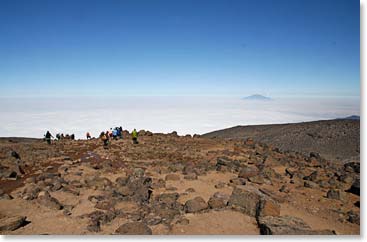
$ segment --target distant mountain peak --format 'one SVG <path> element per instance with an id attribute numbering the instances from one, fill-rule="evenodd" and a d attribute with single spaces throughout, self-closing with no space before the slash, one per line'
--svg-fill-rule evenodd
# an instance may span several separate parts
<path id="1" fill-rule="evenodd" d="M 258 94 L 253 94 L 255 95 L 251 95 L 243 98 L 245 100 L 255 100 L 262 101 L 266 101 L 273 100 L 269 97 L 268 97 Z"/>
<path id="2" fill-rule="evenodd" d="M 342 118 L 338 118 L 336 119 L 343 120 L 360 120 L 360 116 L 356 115 L 352 115 L 347 117 Z"/>

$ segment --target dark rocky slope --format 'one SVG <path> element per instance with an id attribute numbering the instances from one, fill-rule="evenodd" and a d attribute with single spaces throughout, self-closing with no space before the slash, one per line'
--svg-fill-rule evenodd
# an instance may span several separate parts
<path id="1" fill-rule="evenodd" d="M 357 120 L 326 120 L 324 121 L 305 122 L 299 123 L 282 124 L 260 125 L 238 126 L 209 133 L 203 135 L 203 137 L 212 138 L 225 138 L 242 139 L 253 138 L 255 141 L 270 144 L 284 151 L 295 151 L 303 153 L 317 152 L 326 159 L 344 161 L 359 161 L 360 149 L 360 122 Z"/>

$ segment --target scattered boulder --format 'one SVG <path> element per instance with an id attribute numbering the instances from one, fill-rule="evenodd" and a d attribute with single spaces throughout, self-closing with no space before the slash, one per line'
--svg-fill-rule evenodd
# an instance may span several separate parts
<path id="1" fill-rule="evenodd" d="M 193 199 L 189 199 L 191 200 L 186 201 L 185 206 L 185 211 L 188 213 L 193 213 L 201 211 L 207 209 L 208 205 L 202 197 L 196 197 Z"/>
<path id="2" fill-rule="evenodd" d="M 350 162 L 345 164 L 344 165 L 344 170 L 350 172 L 360 173 L 360 163 L 358 162 Z"/>
<path id="3" fill-rule="evenodd" d="M 356 179 L 351 186 L 347 191 L 348 192 L 352 193 L 356 195 L 360 196 L 360 179 Z"/>
<path id="4" fill-rule="evenodd" d="M 39 193 L 38 196 L 37 200 L 39 204 L 40 204 L 51 209 L 55 209 L 58 210 L 62 209 L 62 206 L 58 200 L 50 195 L 47 191 L 43 191 Z"/>
<path id="5" fill-rule="evenodd" d="M 348 174 L 344 174 L 338 177 L 338 180 L 342 182 L 347 184 L 351 184 L 353 183 L 355 178 L 353 178 L 355 177 L 351 175 L 347 173 Z"/>
<path id="6" fill-rule="evenodd" d="M 257 212 L 258 205 L 260 201 L 261 196 L 259 191 L 254 189 L 248 190 L 244 188 L 240 187 L 236 187 L 233 191 L 228 202 L 228 206 L 233 206 L 241 208 L 245 213 L 251 216 L 255 217 Z"/>
<path id="7" fill-rule="evenodd" d="M 303 177 L 303 180 L 315 182 L 316 181 L 318 176 L 318 172 L 317 171 L 313 171 L 310 175 Z"/>
<path id="8" fill-rule="evenodd" d="M 314 182 L 307 180 L 305 181 L 304 182 L 304 187 L 309 188 L 314 188 L 318 187 L 318 184 Z"/>
<path id="9" fill-rule="evenodd" d="M 98 220 L 90 220 L 87 226 L 87 230 L 91 232 L 100 232 L 101 230 L 100 225 L 100 221 Z"/>
<path id="10" fill-rule="evenodd" d="M 17 172 L 13 170 L 5 170 L 7 171 L 3 171 L 0 175 L 0 177 L 2 177 L 8 180 L 17 180 L 18 178 L 19 177 Z"/>
<path id="11" fill-rule="evenodd" d="M 82 215 L 82 217 L 86 217 L 90 219 L 87 228 L 87 230 L 93 232 L 100 232 L 101 230 L 101 224 L 105 224 L 111 221 L 116 217 L 115 213 L 114 213 L 110 211 L 103 212 L 101 211 L 95 211 L 89 214 Z"/>
<path id="12" fill-rule="evenodd" d="M 241 178 L 247 179 L 248 178 L 255 176 L 259 173 L 259 169 L 255 166 L 247 166 L 243 168 L 242 168 L 239 173 L 238 177 Z"/>
<path id="13" fill-rule="evenodd" d="M 246 179 L 244 178 L 232 178 L 234 179 L 230 179 L 230 183 L 236 186 L 239 185 L 246 185 Z"/>
<path id="14" fill-rule="evenodd" d="M 24 216 L 15 216 L 11 217 L 4 217 L 0 218 L 0 231 L 13 231 L 21 227 L 27 223 L 26 221 L 26 217 Z"/>
<path id="15" fill-rule="evenodd" d="M 160 204 L 164 204 L 166 207 L 173 208 L 175 207 L 175 203 L 176 203 L 179 197 L 179 194 L 177 193 L 164 193 L 160 195 L 159 195 L 157 200 L 158 200 Z"/>
<path id="16" fill-rule="evenodd" d="M 189 180 L 197 180 L 198 178 L 196 174 L 197 173 L 191 173 L 186 175 L 185 174 L 184 179 Z"/>
<path id="17" fill-rule="evenodd" d="M 260 217 L 258 220 L 260 230 L 260 234 L 265 235 L 334 235 L 336 232 L 328 230 L 323 230 L 319 231 L 311 230 L 310 226 L 305 223 L 302 219 L 290 216 L 283 216 L 279 217 L 269 216 L 264 217 Z"/>
<path id="18" fill-rule="evenodd" d="M 340 190 L 336 189 L 330 189 L 327 193 L 327 198 L 332 199 L 341 200 L 345 201 L 346 199 L 346 194 Z"/>
<path id="19" fill-rule="evenodd" d="M 133 194 L 128 198 L 140 203 L 144 203 L 148 202 L 152 193 L 151 184 L 152 186 L 152 179 L 149 177 L 139 177 L 129 176 L 127 187 Z"/>
<path id="20" fill-rule="evenodd" d="M 256 176 L 250 177 L 249 176 L 248 181 L 250 181 L 252 183 L 258 184 L 260 185 L 265 183 L 266 184 L 271 184 L 271 181 L 267 179 L 266 180 L 263 176 L 257 175 Z"/>
<path id="21" fill-rule="evenodd" d="M 0 196 L 0 200 L 11 200 L 14 198 L 12 196 L 6 193 L 5 193 L 1 195 Z"/>
<path id="22" fill-rule="evenodd" d="M 39 186 L 40 185 L 30 184 L 26 184 L 21 192 L 21 195 L 22 199 L 27 200 L 32 200 L 36 198 L 41 190 Z"/>
<path id="23" fill-rule="evenodd" d="M 0 190 L 0 200 L 10 200 L 14 198 L 10 195 L 6 193 L 1 189 Z"/>
<path id="24" fill-rule="evenodd" d="M 228 203 L 229 197 L 228 195 L 220 192 L 217 192 L 209 199 L 208 203 L 209 207 L 213 209 L 217 209 L 221 208 L 226 207 L 227 203 Z"/>
<path id="25" fill-rule="evenodd" d="M 125 235 L 152 235 L 152 231 L 145 223 L 141 222 L 129 222 L 131 223 L 126 223 L 120 226 L 115 232 L 116 234 Z"/>
<path id="26" fill-rule="evenodd" d="M 347 214 L 348 217 L 347 220 L 348 221 L 351 223 L 358 224 L 359 226 L 360 222 L 360 215 L 357 213 L 353 211 L 349 211 Z"/>

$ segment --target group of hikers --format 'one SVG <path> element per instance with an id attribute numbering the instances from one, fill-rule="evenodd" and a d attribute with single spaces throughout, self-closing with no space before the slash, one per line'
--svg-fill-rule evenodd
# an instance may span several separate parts
<path id="1" fill-rule="evenodd" d="M 56 139 L 58 140 L 62 140 L 66 139 L 71 140 L 75 140 L 75 135 L 73 134 L 69 135 L 69 134 L 64 135 L 63 133 L 57 133 L 56 135 Z M 44 136 L 44 140 L 49 144 L 51 144 L 51 138 L 55 138 L 54 137 L 48 130 Z"/>
<path id="2" fill-rule="evenodd" d="M 116 127 L 116 128 L 108 130 L 105 132 L 101 132 L 99 137 L 102 141 L 104 146 L 104 148 L 108 148 L 108 146 L 110 142 L 111 139 L 118 140 L 116 139 L 121 139 L 123 138 L 122 131 L 123 133 L 122 127 Z M 135 128 L 132 132 L 132 136 L 133 144 L 138 144 L 137 137 L 138 137 L 138 133 Z"/>
<path id="3" fill-rule="evenodd" d="M 60 133 L 56 134 L 56 136 L 57 140 L 68 139 L 75 140 L 75 135 L 73 134 L 69 135 L 69 134 L 64 135 L 62 132 L 61 134 Z"/>
<path id="4" fill-rule="evenodd" d="M 116 127 L 113 129 L 111 128 L 105 132 L 104 131 L 100 133 L 99 137 L 102 141 L 104 146 L 104 148 L 108 148 L 109 144 L 110 144 L 110 140 L 114 139 L 115 140 L 122 139 L 123 137 L 123 130 L 121 126 L 120 127 Z M 75 140 L 75 134 L 67 135 L 57 133 L 56 136 L 57 140 L 61 140 L 66 139 Z M 135 128 L 131 133 L 132 137 L 133 144 L 138 144 L 138 133 Z M 54 138 L 51 133 L 48 130 L 44 136 L 44 140 L 49 144 L 51 144 L 51 139 Z M 92 139 L 90 132 L 87 132 L 86 135 L 87 140 Z"/>

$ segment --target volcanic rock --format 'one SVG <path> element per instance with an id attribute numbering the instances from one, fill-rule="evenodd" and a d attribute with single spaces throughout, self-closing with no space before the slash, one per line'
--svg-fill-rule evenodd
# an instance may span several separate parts
<path id="1" fill-rule="evenodd" d="M 346 196 L 345 193 L 340 190 L 334 189 L 332 189 L 328 191 L 326 196 L 328 197 L 326 198 L 332 199 L 341 200 L 345 201 L 346 200 Z"/>
<path id="2" fill-rule="evenodd" d="M 208 205 L 202 197 L 194 197 L 196 198 L 186 201 L 185 206 L 185 211 L 188 213 L 193 213 L 201 211 L 207 209 Z"/>
<path id="3" fill-rule="evenodd" d="M 189 180 L 197 180 L 198 178 L 196 174 L 195 173 L 191 173 L 186 175 L 185 174 L 184 179 Z"/>
<path id="4" fill-rule="evenodd" d="M 120 226 L 115 232 L 116 234 L 125 235 L 151 235 L 152 233 L 152 231 L 145 223 L 141 222 L 129 222 L 131 223 L 126 223 Z"/>
<path id="5" fill-rule="evenodd" d="M 311 230 L 310 226 L 307 225 L 302 219 L 290 216 L 272 217 L 274 216 L 265 216 L 267 217 L 262 217 L 258 219 L 260 230 L 261 235 L 332 235 L 336 233 L 329 230 L 323 230 L 319 231 Z"/>
<path id="6" fill-rule="evenodd" d="M 256 216 L 258 205 L 260 201 L 261 196 L 259 191 L 254 189 L 247 190 L 247 189 L 240 187 L 236 187 L 233 191 L 228 202 L 228 206 L 233 206 L 241 208 L 247 214 L 254 217 Z"/>
<path id="7" fill-rule="evenodd" d="M 349 211 L 347 214 L 348 217 L 347 220 L 348 221 L 352 223 L 357 224 L 359 225 L 360 223 L 360 215 L 357 213 L 353 211 Z"/>
<path id="8" fill-rule="evenodd" d="M 26 217 L 24 216 L 14 216 L 12 217 L 4 217 L 0 218 L 0 231 L 13 231 L 23 226 L 26 222 Z"/>
<path id="9" fill-rule="evenodd" d="M 209 207 L 213 209 L 217 209 L 221 208 L 226 207 L 227 203 L 228 203 L 229 197 L 228 195 L 220 192 L 217 192 L 209 199 L 208 203 Z"/>
<path id="10" fill-rule="evenodd" d="M 352 193 L 356 195 L 360 196 L 360 179 L 356 179 L 349 189 L 346 191 Z"/>
<path id="11" fill-rule="evenodd" d="M 58 200 L 50 195 L 47 191 L 43 191 L 39 193 L 38 196 L 37 200 L 39 204 L 40 204 L 51 209 L 55 209 L 58 210 L 62 209 L 62 206 Z"/>
<path id="12" fill-rule="evenodd" d="M 243 168 L 242 168 L 239 173 L 238 177 L 241 178 L 245 178 L 245 179 L 255 176 L 259 173 L 259 169 L 255 166 L 247 166 Z"/>

